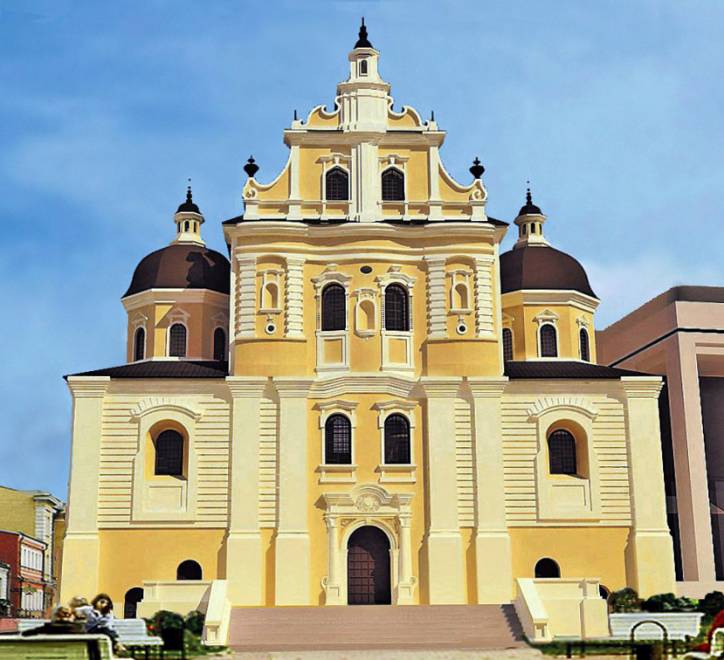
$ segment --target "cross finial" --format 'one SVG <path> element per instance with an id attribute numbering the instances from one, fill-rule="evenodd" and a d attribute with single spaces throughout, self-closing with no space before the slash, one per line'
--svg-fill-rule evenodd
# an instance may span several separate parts
<path id="1" fill-rule="evenodd" d="M 373 48 L 372 44 L 369 42 L 367 29 L 364 21 L 364 17 L 361 18 L 361 24 L 358 35 L 358 39 L 355 44 L 354 48 Z"/>
<path id="2" fill-rule="evenodd" d="M 186 180 L 188 181 L 186 199 L 187 202 L 192 202 L 192 192 L 191 183 L 191 179 L 190 177 Z"/>
<path id="3" fill-rule="evenodd" d="M 532 205 L 532 196 L 530 186 L 530 182 L 528 179 L 526 182 L 527 188 L 526 197 L 526 201 L 527 205 Z"/>

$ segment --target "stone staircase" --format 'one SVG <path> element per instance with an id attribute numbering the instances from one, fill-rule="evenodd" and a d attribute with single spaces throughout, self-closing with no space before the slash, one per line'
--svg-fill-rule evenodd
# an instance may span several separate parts
<path id="1" fill-rule="evenodd" d="M 317 650 L 389 649 L 511 649 L 525 647 L 522 630 L 512 605 L 449 605 L 383 606 L 232 608 L 229 631 L 229 646 L 236 651 L 294 651 Z"/>

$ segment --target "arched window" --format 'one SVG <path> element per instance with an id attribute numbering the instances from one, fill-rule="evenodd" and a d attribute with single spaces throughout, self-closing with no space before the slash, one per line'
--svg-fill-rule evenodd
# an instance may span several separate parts
<path id="1" fill-rule="evenodd" d="M 183 468 L 184 440 L 180 433 L 174 430 L 165 430 L 156 437 L 155 446 L 155 474 L 160 475 L 183 476 Z"/>
<path id="2" fill-rule="evenodd" d="M 557 357 L 557 334 L 556 329 L 552 324 L 546 323 L 540 327 L 540 353 L 541 357 Z"/>
<path id="3" fill-rule="evenodd" d="M 186 357 L 186 346 L 187 334 L 186 327 L 180 323 L 174 323 L 169 330 L 169 347 L 168 354 L 172 357 Z"/>
<path id="4" fill-rule="evenodd" d="M 324 331 L 331 331 L 346 330 L 346 294 L 344 288 L 338 284 L 329 284 L 324 289 L 322 293 L 322 318 L 321 329 Z"/>
<path id="5" fill-rule="evenodd" d="M 351 464 L 352 460 L 351 455 L 351 424 L 348 418 L 341 414 L 334 414 L 327 418 L 325 425 L 325 455 L 324 460 L 326 464 Z"/>
<path id="6" fill-rule="evenodd" d="M 133 587 L 126 592 L 124 599 L 124 618 L 128 619 L 137 617 L 137 604 L 143 600 L 144 592 L 143 588 L 137 587 Z"/>
<path id="7" fill-rule="evenodd" d="M 176 580 L 202 580 L 202 569 L 199 563 L 193 560 L 185 560 L 177 567 Z"/>
<path id="8" fill-rule="evenodd" d="M 557 474 L 574 475 L 577 473 L 576 450 L 576 444 L 574 436 L 568 431 L 564 429 L 559 429 L 550 434 L 548 440 L 550 474 Z"/>
<path id="9" fill-rule="evenodd" d="M 535 578 L 560 578 L 560 569 L 557 563 L 552 558 L 542 558 L 535 564 Z"/>
<path id="10" fill-rule="evenodd" d="M 409 318 L 408 292 L 402 285 L 396 284 L 391 284 L 385 288 L 385 329 L 392 331 L 409 331 L 410 327 Z"/>
<path id="11" fill-rule="evenodd" d="M 512 330 L 509 328 L 504 328 L 502 332 L 503 357 L 505 361 L 513 360 L 513 339 Z"/>
<path id="12" fill-rule="evenodd" d="M 389 168 L 382 173 L 381 181 L 382 187 L 382 201 L 404 201 L 405 197 L 404 190 L 404 175 L 398 168 Z"/>
<path id="13" fill-rule="evenodd" d="M 143 360 L 145 356 L 145 329 L 142 327 L 137 327 L 134 338 L 134 361 Z"/>
<path id="14" fill-rule="evenodd" d="M 340 167 L 334 167 L 327 172 L 325 178 L 325 183 L 326 199 L 330 201 L 339 200 L 349 200 L 349 188 L 348 173 Z"/>
<path id="15" fill-rule="evenodd" d="M 226 361 L 226 338 L 225 331 L 220 327 L 215 329 L 213 337 L 213 360 Z"/>
<path id="16" fill-rule="evenodd" d="M 579 340 L 580 356 L 581 360 L 588 362 L 590 361 L 589 338 L 587 330 L 585 328 L 581 328 L 579 335 Z"/>
<path id="17" fill-rule="evenodd" d="M 361 59 L 360 64 L 359 71 L 361 76 L 364 76 L 368 74 L 368 64 L 367 60 L 362 60 Z"/>
<path id="18" fill-rule="evenodd" d="M 407 418 L 399 414 L 392 414 L 385 419 L 384 426 L 384 460 L 385 464 L 409 464 L 411 460 L 410 445 L 410 426 Z"/>

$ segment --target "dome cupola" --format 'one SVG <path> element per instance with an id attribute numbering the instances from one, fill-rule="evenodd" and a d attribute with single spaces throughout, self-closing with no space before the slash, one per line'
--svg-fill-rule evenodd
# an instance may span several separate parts
<path id="1" fill-rule="evenodd" d="M 549 245 L 543 234 L 543 226 L 546 220 L 546 217 L 538 206 L 533 203 L 530 187 L 528 186 L 526 194 L 526 202 L 521 208 L 514 222 L 518 226 L 519 232 L 518 239 L 514 247 L 514 249 L 531 245 Z"/>
<path id="2" fill-rule="evenodd" d="M 177 227 L 177 234 L 174 243 L 193 243 L 201 246 L 205 245 L 200 233 L 200 227 L 204 222 L 204 218 L 197 204 L 193 201 L 191 185 L 187 186 L 186 200 L 180 204 L 174 217 L 174 221 Z"/>

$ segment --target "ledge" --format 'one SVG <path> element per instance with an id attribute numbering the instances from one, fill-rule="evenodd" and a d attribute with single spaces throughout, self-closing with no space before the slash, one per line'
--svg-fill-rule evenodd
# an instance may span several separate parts
<path id="1" fill-rule="evenodd" d="M 381 464 L 374 470 L 380 474 L 379 483 L 416 483 L 416 472 L 417 466 L 413 464 Z"/>

